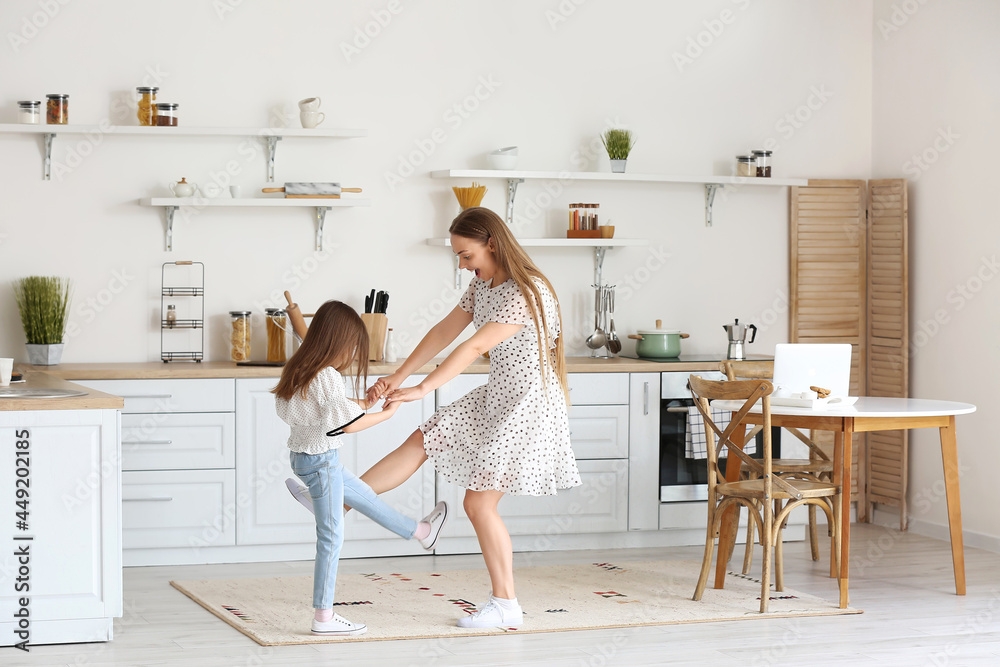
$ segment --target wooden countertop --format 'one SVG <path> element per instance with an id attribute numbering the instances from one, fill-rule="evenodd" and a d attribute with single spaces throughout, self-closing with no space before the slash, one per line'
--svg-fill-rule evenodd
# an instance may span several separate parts
<path id="1" fill-rule="evenodd" d="M 270 366 L 238 366 L 233 362 L 173 362 L 169 363 L 157 362 L 110 363 L 78 363 L 44 367 L 18 364 L 18 369 L 30 372 L 44 373 L 63 380 L 230 378 L 257 378 L 280 377 L 282 368 Z M 619 357 L 607 359 L 584 357 L 567 357 L 567 370 L 571 373 L 618 373 L 671 371 L 688 372 L 719 369 L 719 360 L 680 361 L 665 363 Z M 391 374 L 400 364 L 371 363 L 368 373 L 373 376 Z M 471 364 L 463 373 L 488 373 L 489 365 L 488 360 L 482 359 Z M 421 374 L 429 373 L 442 362 L 443 358 L 435 358 L 415 372 Z"/>
<path id="2" fill-rule="evenodd" d="M 23 370 L 25 382 L 12 384 L 11 386 L 33 389 L 64 389 L 87 392 L 87 395 L 61 398 L 0 398 L 0 411 L 78 410 L 85 409 L 121 409 L 125 403 L 122 398 L 74 384 L 47 372 Z"/>

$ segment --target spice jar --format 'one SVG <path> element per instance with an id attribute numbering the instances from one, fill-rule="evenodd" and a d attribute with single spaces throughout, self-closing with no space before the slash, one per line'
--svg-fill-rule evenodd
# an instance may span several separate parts
<path id="1" fill-rule="evenodd" d="M 176 308 L 175 304 L 167 304 L 166 321 L 166 326 L 169 328 L 173 328 L 176 326 L 177 320 Z"/>
<path id="2" fill-rule="evenodd" d="M 753 150 L 752 154 L 755 160 L 756 166 L 756 177 L 771 177 L 771 159 L 772 151 L 768 150 Z"/>
<path id="3" fill-rule="evenodd" d="M 156 112 L 155 123 L 158 126 L 178 126 L 178 103 L 155 103 Z"/>
<path id="4" fill-rule="evenodd" d="M 40 124 L 40 101 L 18 101 L 18 122 L 24 124 Z"/>
<path id="5" fill-rule="evenodd" d="M 141 126 L 152 126 L 156 124 L 157 112 L 156 104 L 155 104 L 158 87 L 137 87 L 136 90 L 139 97 L 137 108 L 137 116 Z"/>
<path id="6" fill-rule="evenodd" d="M 287 316 L 284 310 L 276 308 L 265 309 L 267 340 L 267 362 L 285 362 L 287 358 L 287 332 L 289 328 L 287 324 Z"/>
<path id="7" fill-rule="evenodd" d="M 756 177 L 756 158 L 751 155 L 740 155 L 736 156 L 737 164 L 736 175 L 739 177 Z"/>
<path id="8" fill-rule="evenodd" d="M 68 95 L 64 94 L 50 94 L 46 96 L 47 100 L 47 109 L 46 124 L 68 124 Z"/>
<path id="9" fill-rule="evenodd" d="M 230 311 L 231 321 L 231 360 L 236 362 L 249 360 L 251 348 L 250 343 L 250 334 L 251 330 L 250 323 L 250 311 Z"/>

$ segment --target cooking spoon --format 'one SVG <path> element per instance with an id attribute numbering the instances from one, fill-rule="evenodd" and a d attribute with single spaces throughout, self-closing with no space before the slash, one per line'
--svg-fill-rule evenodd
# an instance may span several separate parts
<path id="1" fill-rule="evenodd" d="M 595 330 L 586 340 L 586 345 L 591 349 L 597 350 L 604 346 L 606 342 L 606 335 L 599 325 L 599 321 L 601 305 L 601 289 L 599 286 L 595 292 Z"/>
<path id="2" fill-rule="evenodd" d="M 614 306 L 615 294 L 613 289 L 609 287 L 608 302 L 609 300 L 610 326 L 610 330 L 608 344 L 608 350 L 614 354 L 617 354 L 621 351 L 622 347 L 621 341 L 616 334 L 613 316 L 614 314 Z"/>

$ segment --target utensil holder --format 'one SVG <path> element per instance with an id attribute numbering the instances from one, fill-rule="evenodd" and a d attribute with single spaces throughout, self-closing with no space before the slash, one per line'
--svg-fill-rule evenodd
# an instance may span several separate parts
<path id="1" fill-rule="evenodd" d="M 384 354 L 386 333 L 388 328 L 387 323 L 387 315 L 383 313 L 362 313 L 360 315 L 368 332 L 369 338 L 369 361 L 375 361 L 380 362 L 384 360 Z"/>
<path id="2" fill-rule="evenodd" d="M 566 235 L 567 238 L 601 238 L 601 231 L 599 230 L 567 230 Z"/>

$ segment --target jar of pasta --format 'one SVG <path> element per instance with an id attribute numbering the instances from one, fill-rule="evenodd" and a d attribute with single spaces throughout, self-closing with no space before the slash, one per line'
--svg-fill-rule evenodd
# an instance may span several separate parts
<path id="1" fill-rule="evenodd" d="M 251 311 L 230 311 L 231 321 L 231 360 L 235 362 L 249 361 L 251 349 L 250 344 L 250 335 L 251 331 L 250 320 Z"/>
<path id="2" fill-rule="evenodd" d="M 137 87 L 136 91 L 139 98 L 137 105 L 137 116 L 141 126 L 151 126 L 156 125 L 157 112 L 156 105 L 156 95 L 158 91 L 158 87 L 144 87 Z"/>
<path id="3" fill-rule="evenodd" d="M 284 310 L 276 308 L 269 308 L 265 310 L 267 341 L 267 362 L 285 362 L 287 358 L 288 333 L 289 329 L 287 315 Z"/>
<path id="4" fill-rule="evenodd" d="M 64 94 L 47 94 L 46 119 L 46 124 L 68 124 L 68 95 Z"/>

